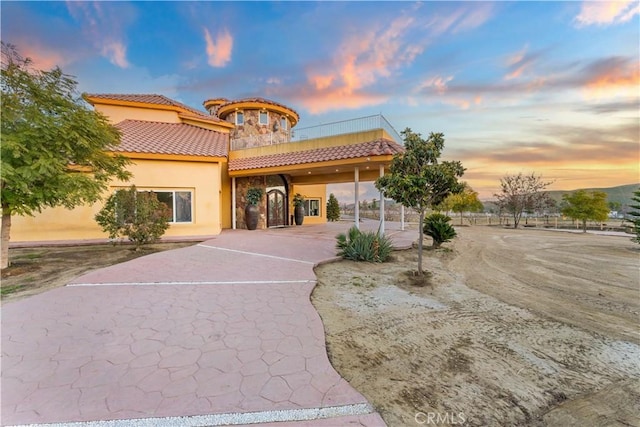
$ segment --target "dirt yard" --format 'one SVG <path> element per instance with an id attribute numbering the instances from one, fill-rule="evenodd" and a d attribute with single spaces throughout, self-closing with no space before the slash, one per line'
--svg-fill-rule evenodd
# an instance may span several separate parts
<path id="1" fill-rule="evenodd" d="M 334 367 L 375 405 L 390 426 L 433 425 L 640 426 L 640 250 L 629 238 L 534 230 L 514 230 L 480 226 L 458 228 L 459 237 L 439 251 L 426 251 L 425 268 L 431 273 L 427 287 L 412 286 L 406 272 L 417 268 L 417 251 L 396 252 L 392 263 L 372 264 L 342 261 L 317 267 L 318 283 L 312 298 L 325 324 L 328 351 Z"/>
<path id="2" fill-rule="evenodd" d="M 14 248 L 10 250 L 11 266 L 2 272 L 0 289 L 3 303 L 30 296 L 56 287 L 63 286 L 77 276 L 91 270 L 115 264 L 160 251 L 178 248 L 193 245 L 193 242 L 181 242 L 177 243 L 160 243 L 144 246 L 136 252 L 134 246 L 125 244 L 113 245 L 101 245 L 60 247 Z"/>

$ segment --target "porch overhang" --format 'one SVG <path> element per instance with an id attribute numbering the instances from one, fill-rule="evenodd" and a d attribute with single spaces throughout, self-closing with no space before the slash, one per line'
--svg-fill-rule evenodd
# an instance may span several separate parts
<path id="1" fill-rule="evenodd" d="M 279 174 L 288 174 L 294 183 L 305 184 L 353 182 L 356 169 L 363 181 L 375 180 L 379 175 L 380 166 L 385 167 L 389 165 L 394 155 L 403 152 L 404 148 L 395 142 L 386 138 L 378 138 L 370 141 L 340 145 L 319 147 L 309 147 L 309 149 L 296 149 L 296 145 L 282 144 L 278 147 L 271 147 L 273 152 L 239 157 L 237 152 L 231 152 L 229 162 L 229 176 L 236 177 Z M 284 152 L 283 148 L 294 148 Z"/>
<path id="2" fill-rule="evenodd" d="M 229 171 L 229 177 L 240 177 L 266 175 L 285 174 L 290 176 L 293 183 L 300 184 L 315 184 L 324 183 L 329 184 L 338 183 L 353 182 L 355 169 L 358 168 L 361 181 L 372 181 L 378 178 L 380 165 L 387 167 L 393 158 L 392 154 L 382 156 L 371 156 L 352 159 L 348 159 L 279 166 L 260 168 L 244 169 Z"/>

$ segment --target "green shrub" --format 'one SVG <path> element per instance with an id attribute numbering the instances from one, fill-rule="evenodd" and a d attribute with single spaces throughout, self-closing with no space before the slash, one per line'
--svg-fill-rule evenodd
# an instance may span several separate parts
<path id="1" fill-rule="evenodd" d="M 448 216 L 441 213 L 433 213 L 425 218 L 425 223 L 423 229 L 423 233 L 429 236 L 433 239 L 433 248 L 439 248 L 441 244 L 449 241 L 456 236 L 456 231 L 449 223 L 452 219 Z"/>
<path id="2" fill-rule="evenodd" d="M 338 250 L 338 255 L 345 259 L 357 261 L 376 262 L 383 262 L 387 260 L 393 248 L 390 239 L 385 236 L 380 236 L 376 233 L 371 231 L 367 232 L 362 232 L 354 226 L 350 228 L 347 234 L 343 233 L 336 236 L 337 242 L 336 247 Z"/>
<path id="3" fill-rule="evenodd" d="M 135 244 L 137 249 L 142 245 L 157 241 L 164 233 L 169 226 L 169 221 L 171 217 L 171 212 L 167 205 L 159 201 L 156 194 L 151 191 L 138 191 L 134 185 L 129 188 L 118 190 L 107 199 L 105 205 L 95 217 L 96 221 L 108 235 L 110 239 L 126 237 Z"/>
<path id="4" fill-rule="evenodd" d="M 340 218 L 340 210 L 339 203 L 336 197 L 331 193 L 328 200 L 327 205 L 327 221 L 338 221 Z"/>
<path id="5" fill-rule="evenodd" d="M 247 204 L 257 206 L 263 197 L 264 191 L 262 188 L 256 187 L 250 187 L 247 191 L 246 196 Z"/>

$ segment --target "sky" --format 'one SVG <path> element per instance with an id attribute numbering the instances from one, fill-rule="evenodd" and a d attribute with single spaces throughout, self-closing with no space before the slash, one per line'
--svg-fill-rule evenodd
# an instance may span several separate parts
<path id="1" fill-rule="evenodd" d="M 159 93 L 201 110 L 204 99 L 262 97 L 285 104 L 300 114 L 299 128 L 381 113 L 399 132 L 408 127 L 426 137 L 433 131 L 445 134 L 444 160 L 460 160 L 467 169 L 463 179 L 486 200 L 499 190 L 499 179 L 507 174 L 535 173 L 552 182 L 550 189 L 605 187 L 640 182 L 640 1 L 428 2 L 14 2 L 1 1 L 1 40 L 12 44 L 40 70 L 57 66 L 77 79 L 79 91 L 95 93 Z M 352 190 L 353 185 L 330 187 L 342 202 Z M 377 197 L 372 185 L 362 185 L 361 199 Z"/>

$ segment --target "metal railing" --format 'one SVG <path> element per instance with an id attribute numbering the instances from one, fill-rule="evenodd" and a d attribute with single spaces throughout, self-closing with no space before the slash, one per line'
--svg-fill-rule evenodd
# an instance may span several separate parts
<path id="1" fill-rule="evenodd" d="M 238 150 L 271 145 L 291 142 L 290 132 L 271 132 L 266 134 L 231 138 L 231 150 Z"/>
<path id="2" fill-rule="evenodd" d="M 403 144 L 403 140 L 399 134 L 382 114 L 363 117 L 290 130 L 290 132 L 271 132 L 266 134 L 242 137 L 231 138 L 231 150 L 238 150 L 291 142 L 298 142 L 313 139 L 380 129 L 385 130 L 398 144 Z"/>
<path id="3" fill-rule="evenodd" d="M 293 129 L 293 134 L 290 140 L 294 142 L 345 134 L 354 133 L 377 129 L 384 129 L 397 143 L 402 144 L 403 140 L 399 134 L 382 114 L 381 114 L 323 124 L 309 127 Z"/>

